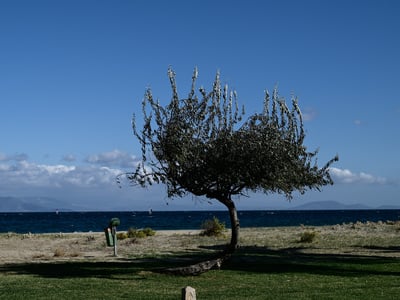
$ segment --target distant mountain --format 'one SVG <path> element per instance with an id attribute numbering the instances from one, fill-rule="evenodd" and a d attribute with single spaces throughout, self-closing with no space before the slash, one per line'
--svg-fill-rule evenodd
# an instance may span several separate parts
<path id="1" fill-rule="evenodd" d="M 381 210 L 388 209 L 400 209 L 400 206 L 398 205 L 385 205 L 377 207 L 377 209 L 383 209 Z"/>
<path id="2" fill-rule="evenodd" d="M 358 209 L 372 209 L 369 206 L 361 204 L 345 204 L 335 201 L 315 201 L 317 202 L 312 202 L 297 206 L 292 209 L 301 210 L 337 210 Z"/>
<path id="3" fill-rule="evenodd" d="M 0 212 L 46 212 L 58 210 L 62 210 L 64 211 L 69 209 L 64 209 L 64 205 L 55 199 L 47 197 L 0 197 Z"/>
<path id="4" fill-rule="evenodd" d="M 60 211 L 84 211 L 97 210 L 92 207 L 73 204 L 61 201 L 57 199 L 48 197 L 0 197 L 0 212 L 53 212 L 57 210 Z M 335 201 L 316 201 L 297 206 L 283 207 L 279 206 L 275 207 L 266 207 L 263 209 L 278 210 L 348 210 L 353 209 L 357 210 L 364 209 L 376 209 L 380 210 L 389 209 L 400 209 L 400 206 L 392 205 L 384 205 L 377 207 L 372 207 L 362 204 L 345 204 Z M 111 210 L 118 210 L 122 211 L 127 210 L 125 206 L 115 207 Z"/>

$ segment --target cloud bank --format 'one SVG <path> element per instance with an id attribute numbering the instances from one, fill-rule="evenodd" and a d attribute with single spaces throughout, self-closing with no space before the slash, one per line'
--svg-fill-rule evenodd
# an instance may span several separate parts
<path id="1" fill-rule="evenodd" d="M 387 178 L 374 176 L 370 174 L 362 172 L 358 173 L 355 173 L 347 169 L 341 169 L 332 167 L 331 169 L 330 167 L 330 173 L 334 181 L 338 183 L 343 183 L 350 184 L 354 183 L 375 184 L 386 184 L 388 183 Z"/>
<path id="2" fill-rule="evenodd" d="M 48 165 L 29 162 L 27 154 L 6 155 L 0 153 L 0 188 L 9 189 L 13 187 L 17 189 L 25 187 L 47 187 L 51 188 L 76 187 L 88 187 L 113 186 L 114 189 L 116 184 L 116 176 L 122 173 L 133 171 L 138 162 L 135 156 L 118 150 L 90 155 L 79 163 L 74 156 L 70 155 L 64 156 L 63 160 L 74 164 L 73 165 L 61 164 Z M 382 177 L 378 177 L 364 172 L 356 173 L 349 170 L 331 167 L 330 172 L 335 183 L 340 183 L 351 184 L 355 183 L 368 184 L 387 184 L 388 180 Z"/>
<path id="3" fill-rule="evenodd" d="M 132 168 L 136 165 L 135 156 L 128 154 L 128 153 L 117 150 L 113 150 L 113 151 L 90 155 L 86 158 L 86 162 L 93 164 L 99 165 L 116 166 L 123 168 Z"/>
<path id="4" fill-rule="evenodd" d="M 131 170 L 136 164 L 135 157 L 126 153 L 116 150 L 114 151 L 91 155 L 85 159 L 83 163 L 77 163 L 76 159 L 71 155 L 64 156 L 63 161 L 74 162 L 76 165 L 56 164 L 52 165 L 40 164 L 33 162 L 29 162 L 26 155 L 22 155 L 8 156 L 0 153 L 0 187 L 7 187 L 8 190 L 13 187 L 17 189 L 29 186 L 32 187 L 48 187 L 52 188 L 73 187 L 95 187 L 107 185 L 116 185 L 116 176 L 120 174 Z"/>
<path id="5" fill-rule="evenodd" d="M 131 189 L 126 182 L 122 182 L 123 187 L 119 188 L 117 176 L 124 173 L 134 171 L 139 161 L 134 156 L 119 150 L 115 150 L 107 152 L 92 154 L 84 158 L 78 159 L 72 155 L 62 157 L 59 164 L 51 164 L 39 163 L 28 160 L 27 154 L 6 155 L 0 153 L 0 196 L 12 196 L 23 197 L 38 196 L 51 197 L 70 204 L 62 206 L 77 210 L 87 210 L 140 209 L 145 210 L 149 207 L 159 207 L 165 204 L 166 194 L 163 186 L 155 187 L 151 189 Z M 357 173 L 347 169 L 329 168 L 335 184 L 344 184 L 346 190 L 353 185 L 377 185 L 382 187 L 390 182 L 386 179 L 363 172 Z M 192 203 L 181 200 L 187 204 L 182 204 L 177 200 L 173 205 L 181 205 L 186 208 L 191 207 Z M 174 206 L 176 210 L 178 206 Z"/>

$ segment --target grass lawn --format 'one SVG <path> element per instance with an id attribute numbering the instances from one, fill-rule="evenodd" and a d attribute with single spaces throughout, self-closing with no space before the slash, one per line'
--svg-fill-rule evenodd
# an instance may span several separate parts
<path id="1" fill-rule="evenodd" d="M 165 267 L 171 264 L 171 259 L 152 259 L 121 262 L 72 262 L 6 265 L 0 268 L 0 299 L 179 299 L 182 287 L 189 285 L 195 288 L 198 299 L 398 299 L 400 292 L 400 259 L 391 258 L 321 254 L 300 254 L 294 249 L 275 251 L 257 247 L 248 247 L 238 251 L 234 258 L 220 270 L 213 270 L 197 277 L 179 277 L 160 274 L 152 271 L 156 268 Z"/>
<path id="2" fill-rule="evenodd" d="M 8 263 L 0 265 L 0 299 L 180 299 L 182 288 L 189 285 L 196 289 L 197 299 L 369 299 L 400 299 L 400 256 L 396 253 L 400 250 L 399 223 L 395 226 L 343 227 L 319 229 L 311 229 L 318 233 L 318 240 L 307 243 L 299 243 L 299 233 L 304 232 L 304 228 L 270 229 L 256 232 L 251 230 L 245 231 L 242 241 L 242 246 L 228 262 L 224 264 L 220 270 L 213 270 L 196 277 L 183 277 L 161 274 L 155 271 L 160 268 L 175 266 L 179 263 L 188 264 L 194 260 L 209 255 L 213 242 L 199 247 L 197 252 L 175 252 L 137 257 L 126 257 L 111 261 L 104 260 L 96 261 L 75 260 L 40 262 Z M 179 237 L 184 247 L 192 244 L 194 240 L 205 241 L 192 235 Z"/>

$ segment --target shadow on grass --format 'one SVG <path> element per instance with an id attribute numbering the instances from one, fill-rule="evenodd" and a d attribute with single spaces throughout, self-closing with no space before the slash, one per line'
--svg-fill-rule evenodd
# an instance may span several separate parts
<path id="1" fill-rule="evenodd" d="M 248 247 L 240 248 L 230 262 L 223 266 L 223 269 L 248 272 L 277 273 L 303 273 L 323 275 L 344 276 L 356 276 L 383 275 L 400 276 L 400 259 L 391 257 L 354 255 L 346 254 L 317 254 L 303 253 L 304 248 L 300 247 L 275 250 L 264 247 L 255 247 Z"/>
<path id="2" fill-rule="evenodd" d="M 264 247 L 242 247 L 234 254 L 230 260 L 223 264 L 221 269 L 239 272 L 264 273 L 276 274 L 283 273 L 297 273 L 354 277 L 375 275 L 388 276 L 400 276 L 400 259 L 371 256 L 366 256 L 339 254 L 310 254 L 301 252 L 302 248 L 292 248 L 275 250 Z M 210 258 L 208 253 L 167 256 L 162 258 L 130 259 L 108 262 L 61 262 L 13 264 L 0 265 L 0 273 L 23 274 L 30 274 L 43 277 L 58 278 L 82 278 L 87 277 L 116 279 L 120 280 L 145 279 L 144 273 L 153 272 L 165 268 L 187 265 Z"/>
<path id="3" fill-rule="evenodd" d="M 125 260 L 121 259 L 121 261 L 85 262 L 78 261 L 66 262 L 25 263 L 21 264 L 12 264 L 0 265 L 0 273 L 17 274 L 28 274 L 51 278 L 101 278 L 116 279 L 120 280 L 125 278 L 131 280 L 132 280 L 134 275 L 139 275 L 145 271 L 151 272 L 161 268 L 173 266 L 174 264 L 164 259 L 150 258 L 143 260 Z M 145 279 L 140 276 L 133 278 L 140 279 Z"/>
<path id="4" fill-rule="evenodd" d="M 369 249 L 370 250 L 374 250 L 382 252 L 391 253 L 395 253 L 400 251 L 400 247 L 398 246 L 389 246 L 385 247 L 377 246 L 359 246 L 359 248 Z"/>
<path id="5" fill-rule="evenodd" d="M 22 263 L 0 265 L 0 274 L 17 274 L 21 275 L 26 274 L 49 278 L 102 278 L 124 280 L 141 279 L 145 279 L 144 274 L 153 272 L 156 273 L 165 268 L 173 267 L 177 266 L 190 264 L 196 261 L 201 261 L 202 255 L 192 255 L 168 256 L 161 258 L 131 259 L 121 259 L 118 261 L 103 261 L 89 262 L 81 261 L 59 262 Z M 204 255 L 204 259 L 209 257 Z"/>
<path id="6" fill-rule="evenodd" d="M 44 277 L 57 278 L 66 278 L 70 277 L 74 278 L 81 277 L 88 277 L 111 278 L 116 275 L 125 275 L 137 272 L 136 265 L 126 262 L 122 263 L 116 262 L 53 262 L 45 263 L 8 264 L 0 267 L 0 273 L 4 272 L 18 274 L 31 274 Z"/>

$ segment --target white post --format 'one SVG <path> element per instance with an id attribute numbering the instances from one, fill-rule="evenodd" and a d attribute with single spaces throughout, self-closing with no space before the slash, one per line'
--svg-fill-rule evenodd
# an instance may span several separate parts
<path id="1" fill-rule="evenodd" d="M 182 289 L 182 300 L 196 300 L 196 293 L 195 289 L 189 286 L 186 286 L 186 287 Z"/>

